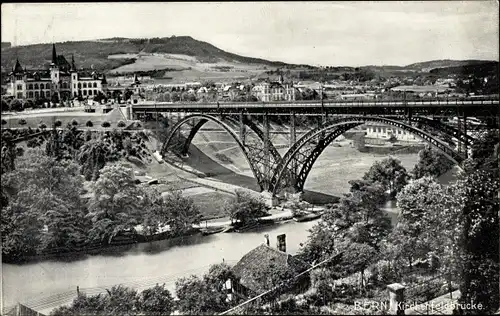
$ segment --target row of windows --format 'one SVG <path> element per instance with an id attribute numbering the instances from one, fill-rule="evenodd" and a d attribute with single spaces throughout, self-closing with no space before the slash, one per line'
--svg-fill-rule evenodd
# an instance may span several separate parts
<path id="1" fill-rule="evenodd" d="M 97 88 L 97 83 L 95 82 L 91 83 L 90 81 L 88 84 L 88 88 Z M 78 88 L 87 88 L 87 83 L 85 82 L 83 82 L 83 84 L 79 82 L 78 84 Z"/>
<path id="2" fill-rule="evenodd" d="M 43 84 L 43 83 L 39 84 L 35 83 L 36 84 L 29 84 L 27 87 L 28 90 L 48 89 L 50 89 L 50 83 Z M 97 83 L 95 82 L 91 83 L 90 81 L 89 83 L 83 82 L 83 85 L 82 83 L 78 83 L 78 88 L 97 88 Z M 70 84 L 64 81 L 61 85 L 62 90 L 63 89 L 68 89 L 70 88 Z M 22 84 L 18 84 L 17 86 L 17 90 L 22 90 Z M 73 87 L 76 88 L 76 84 L 74 84 Z"/>
<path id="3" fill-rule="evenodd" d="M 98 95 L 98 90 L 88 90 L 88 95 Z M 82 92 L 83 96 L 86 96 L 87 94 L 87 90 L 83 90 Z"/>
<path id="4" fill-rule="evenodd" d="M 386 133 L 386 127 L 375 127 L 373 128 L 368 128 L 369 133 L 370 132 L 379 133 Z M 396 134 L 402 135 L 403 134 L 408 134 L 408 133 L 401 130 L 393 130 L 389 128 L 388 127 L 387 132 L 393 132 Z"/>
<path id="5" fill-rule="evenodd" d="M 28 91 L 27 96 L 27 97 L 31 99 L 34 98 L 50 98 L 50 91 L 45 91 L 47 92 L 41 91 Z"/>
<path id="6" fill-rule="evenodd" d="M 50 83 L 43 84 L 42 82 L 39 86 L 39 84 L 35 83 L 33 86 L 33 84 L 29 84 L 27 87 L 28 90 L 49 89 L 50 89 Z M 18 85 L 18 90 L 20 90 L 22 89 L 22 85 Z"/>

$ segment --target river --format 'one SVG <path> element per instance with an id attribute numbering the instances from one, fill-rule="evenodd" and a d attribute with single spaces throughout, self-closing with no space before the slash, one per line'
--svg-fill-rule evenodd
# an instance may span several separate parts
<path id="1" fill-rule="evenodd" d="M 208 271 L 209 265 L 225 261 L 230 264 L 234 264 L 247 252 L 264 242 L 264 234 L 269 234 L 272 246 L 275 246 L 276 235 L 286 233 L 287 251 L 293 254 L 297 252 L 301 243 L 307 239 L 308 231 L 316 222 L 299 223 L 292 221 L 288 222 L 260 228 L 251 232 L 239 233 L 224 233 L 207 236 L 195 236 L 125 246 L 99 255 L 90 255 L 83 258 L 67 258 L 63 260 L 45 260 L 41 262 L 22 264 L 2 264 L 2 288 L 4 306 L 11 306 L 19 302 L 42 313 L 48 314 L 54 307 L 71 302 L 76 294 L 76 287 L 89 294 L 96 294 L 115 284 L 122 284 L 140 289 L 153 286 L 157 283 L 165 283 L 167 288 L 173 292 L 176 278 L 193 274 L 200 275 Z"/>

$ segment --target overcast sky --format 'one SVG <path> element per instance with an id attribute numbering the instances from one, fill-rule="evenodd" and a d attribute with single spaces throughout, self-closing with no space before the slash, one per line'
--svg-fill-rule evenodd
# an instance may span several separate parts
<path id="1" fill-rule="evenodd" d="M 142 3 L 2 4 L 1 17 L 2 41 L 9 41 L 16 45 L 114 37 L 164 37 L 186 35 L 212 44 L 224 50 L 242 55 L 294 63 L 306 63 L 316 65 L 380 65 L 385 64 L 402 65 L 434 59 L 486 59 L 499 60 L 499 15 L 498 2 L 493 1 L 343 2 L 255 2 L 233 3 L 229 2 L 181 3 Z"/>

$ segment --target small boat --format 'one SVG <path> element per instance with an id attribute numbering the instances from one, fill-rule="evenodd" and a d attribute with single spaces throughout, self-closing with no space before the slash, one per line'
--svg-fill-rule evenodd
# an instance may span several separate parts
<path id="1" fill-rule="evenodd" d="M 292 219 L 295 220 L 297 222 L 304 222 L 313 220 L 321 217 L 322 215 L 322 213 L 312 213 L 304 215 L 295 217 Z"/>
<path id="2" fill-rule="evenodd" d="M 210 228 L 201 228 L 200 230 L 203 236 L 209 235 L 219 233 L 225 230 L 227 228 L 223 227 L 212 227 Z"/>

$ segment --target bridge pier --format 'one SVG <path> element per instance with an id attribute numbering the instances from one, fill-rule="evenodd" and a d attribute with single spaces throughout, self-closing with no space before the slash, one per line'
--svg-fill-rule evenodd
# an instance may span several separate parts
<path id="1" fill-rule="evenodd" d="M 245 144 L 246 136 L 245 138 L 246 131 L 246 127 L 244 123 L 244 117 L 243 112 L 240 112 L 239 115 L 239 132 L 241 141 L 244 146 Z"/>
<path id="2" fill-rule="evenodd" d="M 265 113 L 263 119 L 263 146 L 264 144 L 263 153 L 263 161 L 264 177 L 265 177 L 263 185 L 265 191 L 268 191 L 270 183 L 269 180 L 272 171 L 270 167 L 270 141 L 269 132 L 270 134 L 269 118 L 267 113 Z"/>
<path id="3" fill-rule="evenodd" d="M 296 134 L 295 117 L 295 113 L 292 111 L 290 115 L 289 138 L 289 148 L 291 148 L 296 142 Z M 295 160 L 292 160 L 290 163 L 291 175 L 290 173 L 291 181 L 292 185 L 295 185 L 297 172 L 297 164 Z"/>

